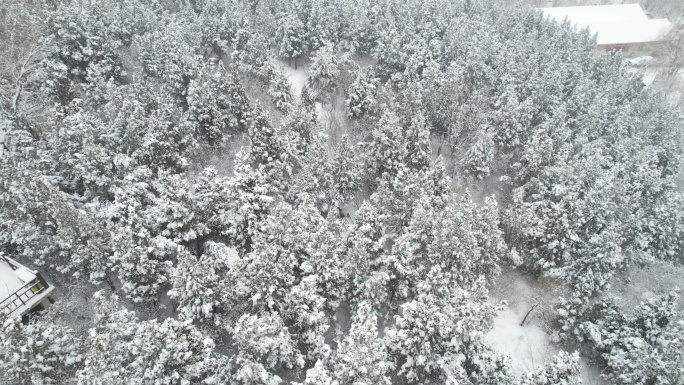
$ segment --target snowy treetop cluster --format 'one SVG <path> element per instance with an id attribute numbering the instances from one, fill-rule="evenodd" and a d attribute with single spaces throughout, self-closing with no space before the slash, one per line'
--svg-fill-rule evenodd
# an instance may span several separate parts
<path id="1" fill-rule="evenodd" d="M 657 261 L 684 262 L 684 197 L 675 184 L 681 158 L 674 114 L 637 78 L 626 75 L 618 56 L 595 54 L 595 39 L 586 32 L 544 19 L 538 10 L 502 6 L 493 0 L 120 0 L 65 0 L 46 2 L 0 1 L 0 112 L 4 146 L 0 171 L 0 251 L 44 272 L 59 285 L 63 297 L 50 310 L 26 323 L 14 318 L 0 319 L 0 382 L 47 384 L 299 384 L 303 385 L 440 384 L 579 384 L 580 354 L 600 366 L 606 380 L 618 384 L 684 384 L 683 316 L 676 309 L 676 293 L 655 298 L 625 315 L 605 293 L 617 272 Z M 502 271 L 515 268 L 533 277 L 551 278 L 566 290 L 555 306 L 554 333 L 563 351 L 530 373 L 514 373 L 507 358 L 483 339 L 501 306 L 490 300 L 488 291 Z M 300 93 L 288 74 L 295 70 L 308 74 Z M 222 160 L 208 167 L 211 156 Z"/>

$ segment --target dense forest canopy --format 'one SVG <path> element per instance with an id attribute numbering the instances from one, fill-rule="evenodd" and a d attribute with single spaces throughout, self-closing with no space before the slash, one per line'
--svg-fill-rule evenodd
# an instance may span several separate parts
<path id="1" fill-rule="evenodd" d="M 625 312 L 607 292 L 616 273 L 661 261 L 684 263 L 684 197 L 675 182 L 682 161 L 676 116 L 660 95 L 646 88 L 639 77 L 626 74 L 620 56 L 595 53 L 595 37 L 568 24 L 557 25 L 532 8 L 504 6 L 493 0 L 190 0 L 64 0 L 56 1 L 0 1 L 0 123 L 4 131 L 0 183 L 0 252 L 40 270 L 56 283 L 61 293 L 58 304 L 27 322 L 0 315 L 0 382 L 47 384 L 526 384 L 580 384 L 580 355 L 599 368 L 608 384 L 684 384 L 683 325 L 675 290 Z M 512 371 L 508 357 L 492 348 L 484 338 L 503 305 L 490 299 L 488 292 L 503 270 L 552 280 L 563 292 L 553 305 L 552 332 L 561 352 L 528 374 Z M 307 74 L 303 85 L 291 83 L 292 72 Z"/>

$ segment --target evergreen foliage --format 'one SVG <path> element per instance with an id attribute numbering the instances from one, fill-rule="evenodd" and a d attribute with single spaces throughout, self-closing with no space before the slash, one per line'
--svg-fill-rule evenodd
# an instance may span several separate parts
<path id="1" fill-rule="evenodd" d="M 3 314 L 0 342 L 0 382 L 106 384 L 339 384 L 578 384 L 579 354 L 562 353 L 520 377 L 484 339 L 501 307 L 492 303 L 487 291 L 502 271 L 520 265 L 521 274 L 547 278 L 564 291 L 551 326 L 559 341 L 599 366 L 608 382 L 620 384 L 682 384 L 682 320 L 673 294 L 654 298 L 627 315 L 606 293 L 617 274 L 657 261 L 684 262 L 684 198 L 677 185 L 681 154 L 676 115 L 653 89 L 626 74 L 618 55 L 597 55 L 595 38 L 566 22 L 557 24 L 531 8 L 513 8 L 492 0 L 296 0 L 288 3 L 271 0 L 120 1 L 78 0 L 43 2 L 19 0 L 0 2 L 0 252 L 53 277 L 59 289 L 85 285 L 93 311 L 76 325 L 64 325 L 64 315 L 32 316 L 28 325 Z M 302 85 L 281 68 L 284 62 L 308 78 Z"/>

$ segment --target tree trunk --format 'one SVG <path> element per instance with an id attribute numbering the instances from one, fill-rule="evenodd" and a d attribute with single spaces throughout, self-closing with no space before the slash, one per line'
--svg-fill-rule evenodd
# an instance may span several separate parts
<path id="1" fill-rule="evenodd" d="M 15 94 L 14 95 L 12 100 L 11 107 L 12 111 L 16 113 L 18 109 L 19 100 L 23 89 L 23 85 L 19 83 L 18 79 L 16 86 Z"/>
<path id="2" fill-rule="evenodd" d="M 527 319 L 530 314 L 538 304 L 534 304 L 528 312 L 527 312 L 520 325 L 521 327 L 524 326 L 524 323 Z"/>

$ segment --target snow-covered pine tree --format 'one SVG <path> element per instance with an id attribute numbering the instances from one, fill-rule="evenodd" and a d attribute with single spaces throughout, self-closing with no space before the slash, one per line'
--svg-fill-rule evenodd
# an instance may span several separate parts
<path id="1" fill-rule="evenodd" d="M 135 42 L 140 48 L 140 59 L 144 74 L 160 79 L 171 94 L 181 105 L 187 105 L 188 89 L 192 80 L 196 79 L 201 68 L 201 57 L 195 53 L 192 47 L 198 42 L 190 40 L 194 37 L 189 31 L 191 27 L 185 20 L 167 15 L 165 20 L 161 22 L 147 33 L 136 36 Z"/>
<path id="2" fill-rule="evenodd" d="M 13 245 L 13 255 L 25 258 L 32 263 L 87 279 L 94 283 L 100 283 L 111 271 L 111 234 L 106 224 L 107 219 L 103 212 L 107 205 L 97 202 L 82 204 L 60 191 L 56 178 L 41 174 L 41 170 L 16 165 L 12 167 L 4 167 L 0 169 L 0 198 L 4 203 L 0 209 L 1 228 L 0 241 L 6 245 Z"/>
<path id="3" fill-rule="evenodd" d="M 311 92 L 307 84 L 303 85 L 300 97 L 300 103 L 303 108 L 309 113 L 316 115 L 316 104 L 315 100 L 312 96 Z"/>
<path id="4" fill-rule="evenodd" d="M 376 97 L 379 82 L 372 77 L 373 73 L 371 69 L 358 69 L 356 75 L 346 92 L 346 97 L 345 101 L 347 108 L 347 113 L 348 117 L 358 119 L 368 115 L 374 112 L 377 104 Z"/>
<path id="5" fill-rule="evenodd" d="M 414 299 L 403 304 L 401 314 L 396 316 L 396 323 L 387 330 L 385 340 L 399 374 L 410 383 L 488 383 L 494 379 L 505 381 L 507 376 L 505 362 L 488 348 L 484 340 L 484 334 L 491 326 L 497 307 L 487 301 L 487 293 L 482 280 L 476 282 L 467 290 L 458 286 L 458 280 L 435 264 L 424 278 L 418 283 L 416 295 Z"/>
<path id="6" fill-rule="evenodd" d="M 366 200 L 356 212 L 354 220 L 354 227 L 349 235 L 345 246 L 346 264 L 345 269 L 352 284 L 350 290 L 352 298 L 362 299 L 375 298 L 375 303 L 380 303 L 385 295 L 385 286 L 380 282 L 375 282 L 370 281 L 371 276 L 377 272 L 379 278 L 387 273 L 378 270 L 378 265 L 385 251 L 384 246 L 385 241 L 378 208 Z M 387 275 L 385 281 L 390 281 Z"/>
<path id="7" fill-rule="evenodd" d="M 122 308 L 116 295 L 109 298 L 101 291 L 94 294 L 97 309 L 95 317 L 95 325 L 90 329 L 86 349 L 85 366 L 78 374 L 78 383 L 95 385 L 114 384 L 145 384 L 152 380 L 162 383 L 177 383 L 210 382 L 225 378 L 223 372 L 226 368 L 227 363 L 225 359 L 214 352 L 214 341 L 204 336 L 188 321 L 180 321 L 173 318 L 168 318 L 162 322 L 156 320 L 140 321 L 134 312 Z"/>
<path id="8" fill-rule="evenodd" d="M 503 148 L 515 148 L 526 142 L 528 136 L 530 131 L 529 128 L 532 120 L 533 108 L 532 102 L 529 98 L 521 102 L 513 85 L 509 83 L 494 103 L 494 107 L 496 110 L 493 115 L 493 121 L 491 126 L 495 131 L 491 134 L 490 139 L 495 141 L 497 145 Z"/>
<path id="9" fill-rule="evenodd" d="M 490 175 L 492 171 L 492 164 L 494 160 L 495 152 L 495 147 L 491 132 L 485 128 L 481 130 L 474 142 L 466 152 L 460 162 L 461 169 L 463 170 L 464 174 L 472 176 L 479 180 L 481 180 Z"/>
<path id="10" fill-rule="evenodd" d="M 276 33 L 278 37 L 280 55 L 284 56 L 289 59 L 290 63 L 294 58 L 294 66 L 297 70 L 297 60 L 306 52 L 305 37 L 306 32 L 304 23 L 300 19 L 298 15 L 286 13 L 279 17 L 278 22 L 279 27 Z"/>
<path id="11" fill-rule="evenodd" d="M 171 290 L 167 294 L 178 303 L 177 309 L 183 319 L 210 326 L 221 326 L 221 315 L 228 311 L 225 297 L 226 289 L 230 285 L 225 281 L 228 272 L 238 260 L 237 253 L 223 244 L 210 242 L 205 245 L 205 251 L 199 258 L 194 256 L 180 245 L 177 253 L 176 264 L 170 272 Z"/>
<path id="12" fill-rule="evenodd" d="M 28 324 L 23 324 L 20 318 L 14 317 L 3 318 L 3 324 L 0 330 L 0 369 L 3 373 L 4 381 L 20 383 L 62 384 L 68 381 L 76 371 L 82 367 L 84 358 L 84 339 L 68 327 L 55 324 L 50 320 L 34 319 Z"/>
<path id="13" fill-rule="evenodd" d="M 201 171 L 192 187 L 194 204 L 194 215 L 197 221 L 201 222 L 206 228 L 205 235 L 197 238 L 194 249 L 200 252 L 203 247 L 202 240 L 223 236 L 229 228 L 234 214 L 232 202 L 225 197 L 231 197 L 234 192 L 230 190 L 236 180 L 218 176 L 218 172 L 213 168 L 209 167 Z"/>
<path id="14" fill-rule="evenodd" d="M 299 103 L 292 105 L 287 115 L 283 118 L 281 131 L 288 142 L 288 151 L 299 158 L 299 162 L 305 162 L 308 157 L 310 157 L 309 150 L 311 146 L 318 146 L 318 151 L 326 152 L 327 144 L 318 120 L 313 100 L 309 100 L 308 92 L 305 87 L 302 91 L 302 94 Z"/>
<path id="15" fill-rule="evenodd" d="M 118 84 L 122 83 L 125 74 L 122 61 L 122 53 L 129 48 L 134 38 L 145 33 L 153 24 L 152 10 L 148 6 L 137 1 L 123 1 L 116 8 L 104 1 L 86 1 L 81 0 L 57 6 L 46 14 L 44 27 L 51 47 L 45 62 L 47 69 L 46 90 L 54 97 L 57 102 L 66 105 L 75 97 L 79 96 L 80 87 L 89 87 L 88 82 L 94 78 L 106 82 L 111 79 Z"/>
<path id="16" fill-rule="evenodd" d="M 516 385 L 581 385 L 583 382 L 580 376 L 580 366 L 578 353 L 571 354 L 561 351 L 548 362 L 534 371 L 523 375 L 521 379 L 516 382 Z"/>
<path id="17" fill-rule="evenodd" d="M 292 107 L 293 101 L 292 88 L 289 79 L 282 69 L 277 68 L 272 71 L 268 92 L 270 93 L 271 100 L 276 107 L 277 108 L 284 113 L 288 113 Z"/>
<path id="18" fill-rule="evenodd" d="M 145 209 L 144 214 L 147 228 L 154 234 L 158 234 L 177 244 L 183 244 L 187 246 L 195 246 L 194 241 L 198 239 L 203 239 L 210 231 L 206 225 L 198 215 L 193 189 L 188 180 L 177 174 L 160 173 L 151 185 L 155 194 L 155 198 Z"/>
<path id="19" fill-rule="evenodd" d="M 293 207 L 286 203 L 279 202 L 270 209 L 269 215 L 264 217 L 252 239 L 251 252 L 241 259 L 234 272 L 234 279 L 240 288 L 240 294 L 245 298 L 235 298 L 239 301 L 251 301 L 239 305 L 247 309 L 277 311 L 286 316 L 285 298 L 302 277 L 302 264 L 310 258 L 310 239 L 319 227 L 323 220 L 315 207 L 306 201 L 297 207 Z"/>
<path id="20" fill-rule="evenodd" d="M 233 86 L 229 75 L 222 66 L 205 65 L 198 78 L 191 82 L 188 91 L 188 120 L 195 124 L 196 135 L 205 140 L 211 145 L 222 145 L 224 135 L 231 134 L 235 128 L 233 122 L 236 118 L 232 113 L 231 89 Z"/>
<path id="21" fill-rule="evenodd" d="M 502 232 L 498 227 L 498 211 L 495 199 L 491 197 L 486 199 L 483 206 L 479 207 L 466 195 L 460 199 L 451 201 L 442 211 L 442 215 L 436 216 L 433 225 L 432 242 L 428 246 L 428 254 L 434 262 L 438 261 L 445 270 L 454 275 L 458 282 L 465 285 L 483 279 L 492 283 L 500 272 L 500 263 L 505 260 L 507 251 Z"/>
<path id="22" fill-rule="evenodd" d="M 268 312 L 261 315 L 242 314 L 233 330 L 233 337 L 238 350 L 233 359 L 235 367 L 232 377 L 234 381 L 246 385 L 255 385 L 262 384 L 275 385 L 283 382 L 274 372 L 278 372 L 284 369 L 291 369 L 297 366 L 303 366 L 304 361 L 296 346 L 292 336 L 285 325 L 283 320 L 277 312 Z"/>
<path id="23" fill-rule="evenodd" d="M 357 6 L 353 7 L 346 7 L 342 10 L 346 12 L 346 27 L 341 31 L 342 36 L 350 47 L 351 52 L 362 54 L 370 54 L 373 50 L 378 41 L 377 37 L 381 32 L 376 27 L 381 17 L 382 7 L 378 4 L 372 1 L 364 0 L 356 1 Z"/>
<path id="24" fill-rule="evenodd" d="M 431 152 L 430 129 L 423 114 L 420 110 L 418 113 L 411 117 L 411 122 L 407 130 L 406 136 L 407 148 L 406 166 L 411 169 L 418 171 L 424 171 L 428 169 L 431 163 Z"/>
<path id="25" fill-rule="evenodd" d="M 310 91 L 313 96 L 318 99 L 323 100 L 327 99 L 335 90 L 340 72 L 338 65 L 338 60 L 335 54 L 332 43 L 326 42 L 320 49 L 315 52 L 311 59 L 311 64 L 308 71 L 308 75 L 307 84 Z"/>
<path id="26" fill-rule="evenodd" d="M 322 361 L 318 360 L 312 368 L 306 371 L 306 377 L 304 383 L 292 383 L 292 385 L 334 385 L 339 383 L 333 379 L 331 372 L 327 369 Z"/>
<path id="27" fill-rule="evenodd" d="M 230 52 L 230 46 L 239 26 L 239 21 L 245 17 L 244 12 L 233 4 L 230 4 L 222 0 L 206 0 L 200 4 L 196 2 L 196 7 L 199 14 L 197 24 L 203 26 L 199 32 L 200 38 L 200 44 L 204 51 L 204 56 L 220 57 Z"/>
<path id="28" fill-rule="evenodd" d="M 250 144 L 250 149 L 249 154 L 252 166 L 267 165 L 275 163 L 283 157 L 283 147 L 280 136 L 272 125 L 267 114 L 257 102 L 254 113 L 254 121 L 249 130 Z"/>
<path id="29" fill-rule="evenodd" d="M 231 127 L 233 131 L 241 133 L 247 132 L 253 121 L 255 114 L 251 107 L 249 99 L 241 82 L 237 69 L 233 67 L 230 71 L 230 91 L 229 89 L 231 103 L 230 104 L 230 108 L 233 118 L 231 121 Z"/>
<path id="30" fill-rule="evenodd" d="M 378 323 L 377 316 L 370 302 L 362 301 L 358 306 L 352 321 L 350 333 L 339 343 L 335 358 L 335 367 L 332 374 L 339 384 L 378 384 L 387 385 L 391 384 L 390 375 L 391 366 L 384 343 L 378 335 Z"/>
<path id="31" fill-rule="evenodd" d="M 682 314 L 677 309 L 678 291 L 675 291 L 651 298 L 648 302 L 642 303 L 630 314 L 619 307 L 613 297 L 605 297 L 590 306 L 585 301 L 565 302 L 559 312 L 562 330 L 560 337 L 579 344 L 585 355 L 595 360 L 602 369 L 602 376 L 611 383 L 630 384 L 658 383 L 669 384 L 677 384 L 681 382 L 681 378 L 677 372 L 672 370 L 684 357 L 682 353 L 683 344 L 680 337 L 682 330 Z"/>
<path id="32" fill-rule="evenodd" d="M 136 303 L 152 301 L 156 299 L 159 292 L 168 280 L 168 271 L 165 264 L 175 256 L 177 244 L 168 238 L 148 227 L 147 218 L 147 210 L 153 210 L 156 197 L 148 184 L 140 181 L 150 179 L 151 174 L 149 170 L 143 170 L 130 176 L 126 183 L 112 191 L 115 201 L 109 215 L 113 218 L 111 226 L 113 254 L 111 258 L 112 268 L 121 284 L 124 293 Z"/>
<path id="33" fill-rule="evenodd" d="M 259 32 L 243 26 L 243 28 L 239 28 L 233 40 L 233 46 L 236 48 L 231 52 L 231 57 L 236 66 L 240 71 L 248 74 L 264 83 L 269 81 L 270 63 L 275 60 L 275 55 L 270 51 L 269 44 L 270 37 L 266 36 Z"/>
<path id="34" fill-rule="evenodd" d="M 342 138 L 336 150 L 332 165 L 331 175 L 336 189 L 341 198 L 347 201 L 351 199 L 354 195 L 360 189 L 362 177 L 361 172 L 361 165 L 357 159 L 353 146 L 348 135 L 342 136 Z"/>
<path id="35" fill-rule="evenodd" d="M 331 353 L 331 348 L 325 341 L 330 320 L 326 312 L 327 305 L 326 300 L 321 294 L 320 286 L 320 279 L 316 271 L 312 271 L 313 265 L 305 262 L 300 265 L 304 269 L 309 269 L 302 278 L 300 282 L 287 293 L 283 305 L 283 315 L 287 322 L 304 355 L 309 362 L 321 359 L 327 359 Z"/>
<path id="36" fill-rule="evenodd" d="M 392 111 L 385 109 L 380 120 L 372 131 L 372 141 L 367 143 L 364 156 L 368 173 L 368 178 L 372 181 L 386 173 L 388 177 L 394 176 L 405 163 L 406 158 L 408 154 L 407 145 L 405 138 L 405 132 L 399 117 Z"/>
<path id="37" fill-rule="evenodd" d="M 235 177 L 229 180 L 229 204 L 222 222 L 225 228 L 221 234 L 229 237 L 231 243 L 243 254 L 251 251 L 253 238 L 257 231 L 257 226 L 262 219 L 269 211 L 277 191 L 270 182 L 263 167 L 255 169 L 250 166 L 251 159 L 250 154 L 241 151 L 236 154 Z"/>
<path id="38" fill-rule="evenodd" d="M 348 299 L 350 293 L 346 290 L 339 290 L 347 284 L 349 272 L 346 269 L 343 252 L 344 248 L 341 231 L 338 227 L 338 223 L 328 218 L 321 224 L 317 232 L 312 236 L 310 246 L 310 258 L 301 265 L 302 270 L 309 274 L 315 274 L 318 281 L 318 288 L 320 295 L 326 299 L 325 305 L 331 310 L 337 309 L 341 301 Z"/>

